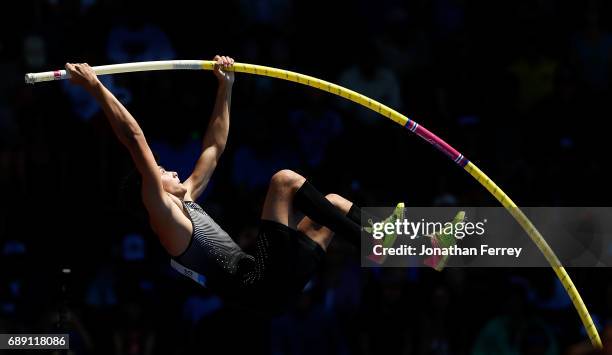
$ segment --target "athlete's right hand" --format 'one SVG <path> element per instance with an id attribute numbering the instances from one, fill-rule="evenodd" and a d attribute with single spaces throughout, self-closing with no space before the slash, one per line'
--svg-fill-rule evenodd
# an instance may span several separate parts
<path id="1" fill-rule="evenodd" d="M 227 68 L 234 64 L 234 59 L 228 56 L 224 56 L 216 55 L 213 59 L 215 63 L 213 71 L 219 82 L 219 83 L 223 83 L 228 84 L 231 86 L 234 82 L 235 76 L 233 71 L 224 71 L 223 68 Z"/>
<path id="2" fill-rule="evenodd" d="M 99 82 L 96 74 L 93 70 L 87 63 L 75 64 L 70 63 L 66 63 L 65 66 L 66 71 L 70 74 L 70 81 L 74 84 L 79 85 L 83 87 L 88 90 L 94 88 Z"/>

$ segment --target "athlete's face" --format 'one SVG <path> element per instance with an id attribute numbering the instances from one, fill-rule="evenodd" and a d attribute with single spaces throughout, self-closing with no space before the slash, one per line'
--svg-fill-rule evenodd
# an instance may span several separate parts
<path id="1" fill-rule="evenodd" d="M 159 166 L 161 177 L 162 185 L 165 191 L 175 195 L 181 192 L 184 188 L 182 185 L 177 173 L 173 171 L 167 171 L 161 166 Z"/>

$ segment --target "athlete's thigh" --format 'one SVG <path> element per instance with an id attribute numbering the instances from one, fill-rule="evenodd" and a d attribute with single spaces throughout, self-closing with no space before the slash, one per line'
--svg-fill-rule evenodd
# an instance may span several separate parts
<path id="1" fill-rule="evenodd" d="M 295 229 L 296 227 L 293 205 L 293 199 L 297 190 L 304 183 L 305 178 L 295 172 L 288 170 L 281 170 L 272 177 L 265 199 L 261 218 L 265 220 L 269 220 L 277 222 Z"/>
<path id="2" fill-rule="evenodd" d="M 266 195 L 262 211 L 261 219 L 277 222 L 287 226 L 291 226 L 291 217 L 293 213 L 292 201 L 293 197 L 288 193 L 271 185 L 270 186 Z"/>

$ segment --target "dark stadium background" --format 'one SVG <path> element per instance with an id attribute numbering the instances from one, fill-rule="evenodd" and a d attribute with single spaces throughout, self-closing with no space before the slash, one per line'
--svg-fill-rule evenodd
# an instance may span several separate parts
<path id="1" fill-rule="evenodd" d="M 127 153 L 116 141 L 105 118 L 87 96 L 62 81 L 25 86 L 23 74 L 61 68 L 66 61 L 98 65 L 145 60 L 178 59 L 210 59 L 216 54 L 230 55 L 238 61 L 294 70 L 359 90 L 417 120 L 471 158 L 521 206 L 606 206 L 610 200 L 608 154 L 612 64 L 612 33 L 609 1 L 526 1 L 415 0 L 344 1 L 239 0 L 190 2 L 145 2 L 98 0 L 7 1 L 3 6 L 0 37 L 0 332 L 6 333 L 69 331 L 74 354 L 213 354 L 239 352 L 257 354 L 590 354 L 578 317 L 550 269 L 449 269 L 439 273 L 429 269 L 359 269 L 358 251 L 340 240 L 332 244 L 322 269 L 298 303 L 284 315 L 269 321 L 230 307 L 169 268 L 169 260 L 150 230 L 130 219 L 117 199 L 121 179 L 132 167 Z M 252 244 L 267 183 L 274 170 L 290 167 L 311 179 L 322 191 L 345 195 L 363 206 L 391 206 L 401 200 L 412 206 L 494 206 L 497 202 L 464 171 L 416 137 L 387 120 L 339 98 L 297 84 L 237 74 L 233 95 L 229 143 L 207 192 L 199 202 L 244 248 Z M 162 163 L 186 179 L 211 111 L 216 84 L 211 72 L 147 72 L 112 76 L 103 79 L 139 121 Z M 569 269 L 606 342 L 611 342 L 612 282 L 609 269 Z M 73 273 L 63 278 L 61 268 L 70 268 Z"/>

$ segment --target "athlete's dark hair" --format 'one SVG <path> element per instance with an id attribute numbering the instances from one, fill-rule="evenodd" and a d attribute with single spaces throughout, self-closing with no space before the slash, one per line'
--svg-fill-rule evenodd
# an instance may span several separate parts
<path id="1" fill-rule="evenodd" d="M 119 202 L 121 210 L 133 217 L 137 218 L 141 222 L 146 223 L 148 215 L 142 199 L 142 178 L 139 172 L 136 168 L 133 168 L 121 181 L 119 189 Z"/>

